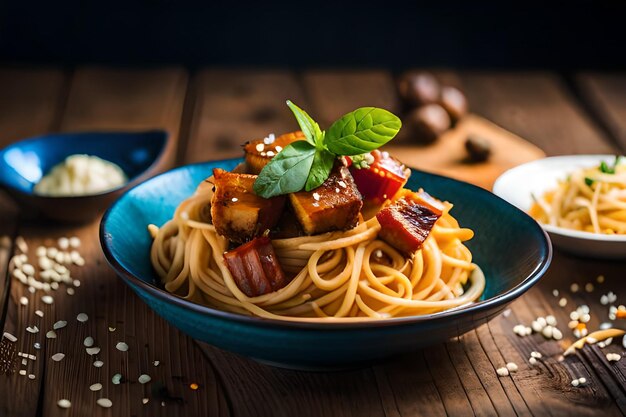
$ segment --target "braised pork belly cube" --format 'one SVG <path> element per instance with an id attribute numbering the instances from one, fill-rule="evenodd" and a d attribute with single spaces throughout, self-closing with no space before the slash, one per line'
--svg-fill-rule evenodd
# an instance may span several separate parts
<path id="1" fill-rule="evenodd" d="M 268 237 L 259 237 L 224 254 L 224 259 L 229 270 L 239 289 L 249 297 L 253 297 L 279 290 L 288 284 L 289 280 L 283 271 L 270 240 Z"/>
<path id="2" fill-rule="evenodd" d="M 305 233 L 310 235 L 339 230 L 345 230 L 355 227 L 358 221 L 358 217 L 363 204 L 361 196 L 348 169 L 340 164 L 336 164 L 327 180 L 319 187 L 309 192 L 303 191 L 290 194 L 289 198 L 295 214 Z"/>
<path id="3" fill-rule="evenodd" d="M 215 191 L 211 201 L 211 218 L 218 234 L 224 236 L 233 242 L 242 243 L 262 234 L 266 230 L 270 229 L 276 225 L 283 211 L 286 198 L 282 196 L 267 199 L 257 196 L 253 191 L 253 185 L 257 177 L 256 175 L 234 173 L 219 169 L 213 169 Z"/>
<path id="4" fill-rule="evenodd" d="M 417 203 L 408 199 L 400 199 L 393 204 L 382 209 L 376 216 L 381 226 L 378 237 L 383 240 L 391 246 L 406 254 L 412 254 L 420 248 L 430 233 L 434 225 L 441 215 L 441 213 L 436 213 L 426 206 Z"/>
<path id="5" fill-rule="evenodd" d="M 248 142 L 244 147 L 246 164 L 248 172 L 252 174 L 258 174 L 269 161 L 285 147 L 291 143 L 300 140 L 306 140 L 302 131 L 295 131 L 297 132 L 288 133 L 281 135 L 274 139 L 272 138 L 259 139 Z"/>

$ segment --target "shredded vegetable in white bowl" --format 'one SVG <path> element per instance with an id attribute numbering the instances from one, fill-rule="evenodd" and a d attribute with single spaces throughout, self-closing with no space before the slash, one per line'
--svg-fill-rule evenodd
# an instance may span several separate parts
<path id="1" fill-rule="evenodd" d="M 546 158 L 528 163 L 509 170 L 499 177 L 494 186 L 495 194 L 532 215 L 549 234 L 554 245 L 566 251 L 582 256 L 609 259 L 626 259 L 626 161 L 623 157 L 620 162 L 615 155 L 573 155 Z"/>

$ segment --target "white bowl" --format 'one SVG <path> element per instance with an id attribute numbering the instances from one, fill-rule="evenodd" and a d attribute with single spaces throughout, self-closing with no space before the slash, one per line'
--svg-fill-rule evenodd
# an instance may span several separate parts
<path id="1" fill-rule="evenodd" d="M 610 164 L 614 161 L 615 155 L 573 155 L 544 158 L 524 164 L 507 171 L 496 180 L 493 189 L 495 194 L 524 211 L 528 212 L 532 204 L 532 195 L 541 196 L 544 192 L 556 187 L 558 180 L 565 179 L 568 174 L 576 170 L 599 165 L 602 160 Z M 549 233 L 552 243 L 558 248 L 581 256 L 608 259 L 626 259 L 626 235 L 608 235 L 572 230 L 554 226 L 541 224 L 543 228 Z"/>

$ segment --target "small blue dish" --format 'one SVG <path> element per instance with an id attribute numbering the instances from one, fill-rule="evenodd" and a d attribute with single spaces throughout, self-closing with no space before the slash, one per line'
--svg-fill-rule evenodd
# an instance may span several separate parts
<path id="1" fill-rule="evenodd" d="M 0 151 L 0 187 L 4 188 L 30 214 L 36 216 L 40 214 L 48 218 L 68 222 L 83 222 L 91 220 L 99 215 L 118 197 L 125 191 L 156 172 L 160 158 L 167 144 L 168 134 L 164 131 L 147 131 L 145 132 L 97 132 L 48 134 L 23 140 L 12 144 Z M 82 196 L 54 197 L 37 195 L 33 191 L 34 185 L 56 165 L 72 154 L 84 154 L 96 156 L 116 164 L 124 171 L 129 180 L 127 184 L 107 192 Z"/>
<path id="2" fill-rule="evenodd" d="M 297 369 L 322 370 L 353 366 L 448 340 L 487 322 L 538 281 L 550 265 L 552 250 L 548 236 L 535 221 L 523 212 L 484 189 L 448 178 L 414 170 L 408 184 L 413 190 L 422 187 L 433 195 L 455 203 L 454 213 L 461 224 L 474 230 L 476 235 L 468 244 L 474 255 L 474 260 L 483 270 L 487 278 L 486 288 L 480 301 L 465 307 L 431 315 L 396 318 L 379 321 L 351 323 L 299 323 L 245 316 L 217 310 L 190 302 L 166 292 L 161 286 L 149 260 L 151 239 L 146 226 L 151 223 L 161 225 L 171 218 L 177 205 L 194 192 L 197 185 L 212 173 L 213 168 L 219 167 L 230 170 L 242 160 L 233 159 L 184 166 L 155 177 L 126 192 L 105 214 L 100 226 L 100 241 L 108 262 L 118 274 L 149 306 L 173 325 L 195 338 L 271 365 Z"/>

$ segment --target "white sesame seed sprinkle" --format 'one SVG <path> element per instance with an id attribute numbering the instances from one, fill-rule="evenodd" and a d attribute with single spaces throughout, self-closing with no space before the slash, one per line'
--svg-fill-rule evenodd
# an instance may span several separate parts
<path id="1" fill-rule="evenodd" d="M 161 361 L 155 360 L 153 363 L 153 364 L 155 367 L 159 366 L 160 362 Z"/>
<path id="2" fill-rule="evenodd" d="M 236 197 L 234 197 L 230 200 L 233 202 L 237 202 L 238 200 L 238 198 Z"/>
<path id="3" fill-rule="evenodd" d="M 30 360 L 34 361 L 38 358 L 35 355 L 31 354 L 24 354 L 24 357 L 28 358 Z"/>
<path id="4" fill-rule="evenodd" d="M 80 287 L 81 283 L 79 280 L 75 279 L 72 283 L 73 283 L 74 287 Z"/>
<path id="5" fill-rule="evenodd" d="M 22 270 L 26 275 L 30 276 L 34 276 L 35 274 L 35 268 L 30 264 L 26 263 L 22 265 Z"/>
<path id="6" fill-rule="evenodd" d="M 579 288 L 579 285 L 577 283 L 573 283 L 572 285 L 571 283 L 570 290 L 573 294 L 574 293 L 578 292 Z"/>
<path id="7" fill-rule="evenodd" d="M 53 361 L 58 362 L 62 360 L 65 356 L 65 354 L 61 353 L 57 353 L 53 355 L 52 354 L 51 358 Z"/>
<path id="8" fill-rule="evenodd" d="M 48 295 L 45 295 L 41 297 L 41 301 L 46 304 L 49 305 L 53 304 L 54 300 L 52 296 Z"/>
<path id="9" fill-rule="evenodd" d="M 559 290 L 557 289 L 553 289 L 552 293 L 554 297 L 558 297 L 559 295 Z"/>
<path id="10" fill-rule="evenodd" d="M 510 362 L 506 364 L 506 369 L 510 372 L 515 372 L 518 370 L 518 366 L 517 364 L 513 362 Z"/>
<path id="11" fill-rule="evenodd" d="M 104 408 L 108 408 L 112 407 L 113 404 L 111 400 L 107 398 L 101 398 L 96 401 L 96 402 L 98 405 Z"/>
<path id="12" fill-rule="evenodd" d="M 320 199 L 320 195 L 316 192 L 314 192 L 312 196 L 313 196 L 314 200 L 319 201 Z"/>
<path id="13" fill-rule="evenodd" d="M 97 368 L 99 368 L 103 366 L 104 365 L 103 361 L 99 360 L 95 360 L 97 361 L 94 361 L 93 366 Z"/>
<path id="14" fill-rule="evenodd" d="M 65 250 L 69 248 L 69 239 L 66 237 L 62 237 L 58 239 L 58 242 L 57 242 L 60 249 Z"/>
<path id="15" fill-rule="evenodd" d="M 612 362 L 616 362 L 620 360 L 621 359 L 621 355 L 616 353 L 607 353 L 606 356 L 607 361 Z"/>
<path id="16" fill-rule="evenodd" d="M 88 319 L 88 315 L 84 313 L 79 313 L 76 318 L 78 322 L 85 323 Z"/>
<path id="17" fill-rule="evenodd" d="M 66 289 L 67 294 L 70 295 L 70 296 L 75 294 L 75 289 L 70 287 Z"/>
<path id="18" fill-rule="evenodd" d="M 115 386 L 116 385 L 120 384 L 122 377 L 122 375 L 118 373 L 116 374 L 114 374 L 112 378 L 112 382 Z"/>
<path id="19" fill-rule="evenodd" d="M 347 188 L 347 184 L 342 180 L 341 180 L 339 181 L 338 182 L 339 186 L 343 188 Z"/>
<path id="20" fill-rule="evenodd" d="M 144 405 L 148 403 L 149 402 L 149 398 L 144 398 L 143 397 L 142 402 Z"/>
<path id="21" fill-rule="evenodd" d="M 558 304 L 559 304 L 560 307 L 565 307 L 567 304 L 567 299 L 563 297 L 563 298 L 560 299 Z"/>
<path id="22" fill-rule="evenodd" d="M 586 384 L 587 381 L 585 377 L 582 377 L 578 379 L 578 380 L 581 385 Z"/>
<path id="23" fill-rule="evenodd" d="M 534 357 L 530 357 L 529 359 L 529 363 L 532 365 L 536 365 L 537 363 L 537 359 Z"/>
<path id="24" fill-rule="evenodd" d="M 13 342 L 13 343 L 17 341 L 17 337 L 16 337 L 12 334 L 8 332 L 4 332 L 3 334 L 3 338 L 5 338 L 11 342 Z"/>
<path id="25" fill-rule="evenodd" d="M 39 330 L 37 326 L 30 326 L 26 328 L 26 331 L 30 333 L 34 334 L 39 332 Z"/>
<path id="26" fill-rule="evenodd" d="M 40 350 L 41 348 L 41 346 L 39 342 L 35 342 L 33 345 L 33 346 L 36 350 Z"/>
<path id="27" fill-rule="evenodd" d="M 89 336 L 84 339 L 84 346 L 88 347 L 92 347 L 94 343 L 94 338 Z"/>
<path id="28" fill-rule="evenodd" d="M 571 381 L 571 385 L 575 387 L 579 386 L 579 379 L 575 379 Z"/>
<path id="29" fill-rule="evenodd" d="M 29 379 L 33 380 L 37 377 L 33 374 L 29 374 L 28 377 Z"/>
<path id="30" fill-rule="evenodd" d="M 88 347 L 87 349 L 86 347 L 86 351 L 90 356 L 97 355 L 101 350 L 101 348 L 99 347 Z"/>
<path id="31" fill-rule="evenodd" d="M 116 328 L 114 327 L 108 327 L 109 332 L 115 332 Z"/>
<path id="32" fill-rule="evenodd" d="M 116 345 L 116 349 L 122 352 L 124 352 L 128 351 L 129 347 L 128 346 L 125 342 L 118 342 Z"/>
<path id="33" fill-rule="evenodd" d="M 19 375 L 24 376 L 26 376 L 26 371 L 27 370 L 23 369 L 19 371 Z"/>
<path id="34" fill-rule="evenodd" d="M 255 148 L 257 152 L 261 152 L 265 150 L 264 149 L 265 145 L 262 143 L 260 143 L 256 145 Z"/>
<path id="35" fill-rule="evenodd" d="M 144 384 L 145 384 L 151 381 L 151 377 L 150 376 L 146 374 L 143 374 L 139 376 L 138 381 L 139 383 Z"/>
<path id="36" fill-rule="evenodd" d="M 81 246 L 81 242 L 80 238 L 74 236 L 69 239 L 69 243 L 70 247 L 74 248 L 78 248 Z"/>
<path id="37" fill-rule="evenodd" d="M 98 383 L 97 383 L 90 385 L 89 389 L 94 392 L 98 391 L 102 389 L 102 384 Z"/>
<path id="38" fill-rule="evenodd" d="M 36 310 L 35 312 L 35 316 L 36 315 L 41 318 L 45 317 L 44 316 L 44 315 L 43 311 L 39 310 Z"/>
<path id="39" fill-rule="evenodd" d="M 51 339 L 53 339 L 57 337 L 56 332 L 53 330 L 51 330 L 46 333 L 46 338 Z"/>
<path id="40" fill-rule="evenodd" d="M 27 306 L 29 302 L 28 298 L 24 296 L 20 297 L 20 304 L 24 306 Z"/>
<path id="41" fill-rule="evenodd" d="M 273 157 L 275 154 L 275 152 L 270 150 L 271 151 L 267 151 L 266 154 L 269 157 Z"/>
<path id="42" fill-rule="evenodd" d="M 58 320 L 60 321 L 55 322 L 53 326 L 53 329 L 56 330 L 66 327 L 67 323 L 67 321 L 62 320 Z"/>
<path id="43" fill-rule="evenodd" d="M 497 374 L 502 377 L 504 376 L 508 376 L 509 374 L 509 370 L 505 367 L 501 367 L 496 370 Z"/>
<path id="44" fill-rule="evenodd" d="M 275 149 L 276 153 L 280 153 L 281 152 L 283 148 L 280 146 L 276 146 Z"/>

